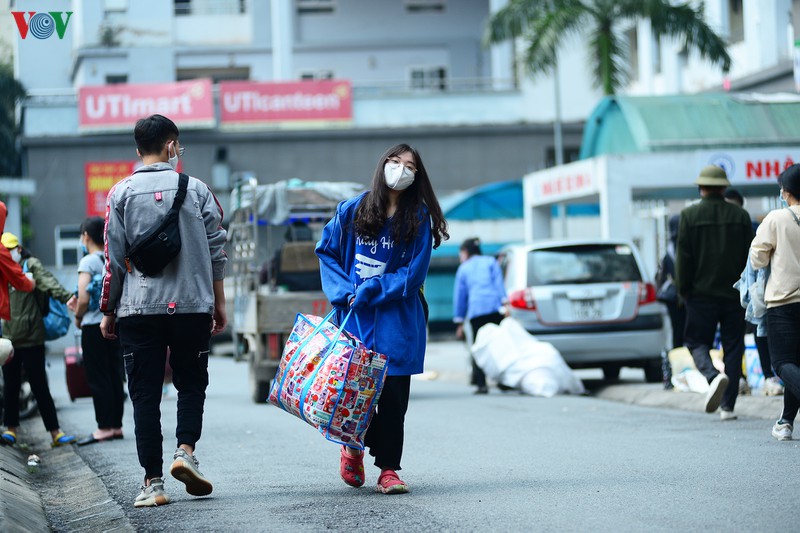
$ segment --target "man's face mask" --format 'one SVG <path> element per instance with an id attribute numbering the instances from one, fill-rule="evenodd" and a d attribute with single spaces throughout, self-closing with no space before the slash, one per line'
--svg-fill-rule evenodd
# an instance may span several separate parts
<path id="1" fill-rule="evenodd" d="M 168 164 L 176 171 L 179 159 L 179 152 L 174 142 L 173 142 L 168 145 Z"/>
<path id="2" fill-rule="evenodd" d="M 19 248 L 14 248 L 13 250 L 9 250 L 12 258 L 15 262 L 19 263 L 21 259 L 21 254 Z"/>
<path id="3" fill-rule="evenodd" d="M 788 203 L 784 197 L 782 188 L 779 194 L 779 203 L 782 208 L 788 207 Z"/>

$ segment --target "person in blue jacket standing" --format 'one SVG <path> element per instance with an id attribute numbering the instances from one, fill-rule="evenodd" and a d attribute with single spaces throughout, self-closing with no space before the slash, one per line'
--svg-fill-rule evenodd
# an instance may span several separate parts
<path id="1" fill-rule="evenodd" d="M 407 493 L 410 488 L 398 476 L 403 448 L 404 419 L 409 399 L 411 375 L 422 373 L 427 337 L 421 290 L 428 269 L 432 250 L 449 237 L 446 222 L 419 153 L 407 144 L 399 144 L 388 149 L 381 157 L 374 173 L 370 190 L 340 204 L 335 215 L 324 228 L 315 250 L 320 259 L 322 288 L 336 311 L 336 320 L 339 324 L 352 307 L 353 315 L 344 328 L 362 340 L 366 346 L 388 357 L 388 373 L 377 407 L 365 437 L 365 444 L 381 471 L 376 490 L 385 494 Z M 347 485 L 359 487 L 364 484 L 363 452 L 343 445 L 340 456 L 340 475 Z"/>
<path id="2" fill-rule="evenodd" d="M 455 277 L 453 301 L 454 305 L 454 321 L 457 325 L 456 337 L 460 339 L 464 338 L 463 322 L 468 319 L 472 337 L 467 340 L 470 347 L 480 328 L 489 323 L 499 324 L 504 317 L 505 311 L 503 307 L 506 301 L 506 293 L 501 270 L 497 261 L 494 257 L 482 255 L 478 238 L 469 238 L 462 243 L 459 250 L 460 264 Z M 488 394 L 488 388 L 485 374 L 472 357 L 472 375 L 471 384 L 477 387 L 476 394 Z"/>

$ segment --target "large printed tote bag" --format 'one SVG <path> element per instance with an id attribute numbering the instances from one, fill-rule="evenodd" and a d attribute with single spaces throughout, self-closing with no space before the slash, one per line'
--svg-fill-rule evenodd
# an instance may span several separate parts
<path id="1" fill-rule="evenodd" d="M 353 311 L 344 318 L 340 327 L 331 322 L 334 310 L 325 317 L 298 314 L 288 339 L 268 398 L 269 402 L 315 427 L 330 441 L 359 449 L 364 449 L 363 439 L 383 387 L 387 370 L 387 356 L 367 349 L 359 339 L 343 329 Z"/>

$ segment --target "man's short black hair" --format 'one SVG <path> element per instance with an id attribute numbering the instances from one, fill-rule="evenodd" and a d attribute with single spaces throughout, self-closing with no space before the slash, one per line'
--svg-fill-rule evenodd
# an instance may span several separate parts
<path id="1" fill-rule="evenodd" d="M 134 135 L 137 148 L 141 156 L 160 154 L 168 141 L 173 140 L 177 140 L 179 136 L 179 131 L 174 122 L 160 114 L 155 114 L 146 118 L 138 120 L 134 129 Z"/>

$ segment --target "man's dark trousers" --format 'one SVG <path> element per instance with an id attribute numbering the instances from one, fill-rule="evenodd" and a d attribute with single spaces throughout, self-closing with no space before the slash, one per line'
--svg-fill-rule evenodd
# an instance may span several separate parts
<path id="1" fill-rule="evenodd" d="M 178 392 L 176 433 L 177 445 L 186 444 L 194 446 L 201 436 L 204 405 L 208 383 L 208 364 L 209 344 L 212 321 L 211 314 L 175 314 L 126 317 L 119 320 L 119 334 L 122 346 L 124 364 L 128 379 L 128 388 L 134 411 L 135 433 L 139 460 L 147 478 L 163 477 L 161 418 L 160 406 L 165 370 L 167 347 L 170 351 L 169 361 L 173 371 L 173 383 Z"/>
<path id="2" fill-rule="evenodd" d="M 729 381 L 721 401 L 720 408 L 733 411 L 737 399 L 739 384 L 742 373 L 741 369 L 744 352 L 744 333 L 745 329 L 744 310 L 737 300 L 701 297 L 690 297 L 686 303 L 687 315 L 684 342 L 691 353 L 697 368 L 710 383 L 719 373 L 713 365 L 709 351 L 713 346 L 716 330 L 719 323 L 725 373 Z"/>

